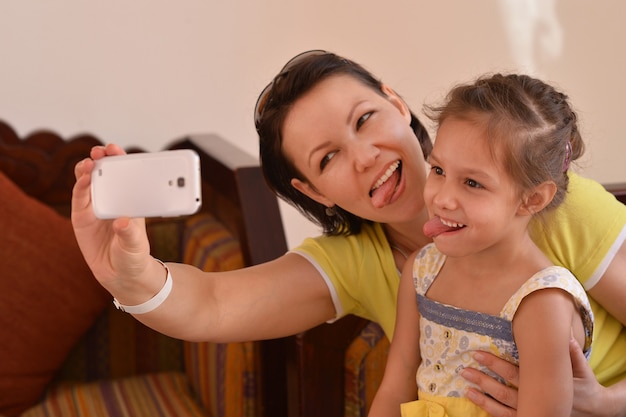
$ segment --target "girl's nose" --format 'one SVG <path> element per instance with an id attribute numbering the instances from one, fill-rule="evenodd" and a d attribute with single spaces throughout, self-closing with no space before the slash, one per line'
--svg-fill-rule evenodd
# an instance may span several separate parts
<path id="1" fill-rule="evenodd" d="M 433 203 L 439 208 L 446 209 L 450 210 L 456 208 L 457 204 L 456 193 L 452 184 L 444 180 L 445 181 L 439 181 L 438 186 L 434 190 L 430 190 L 433 192 Z"/>

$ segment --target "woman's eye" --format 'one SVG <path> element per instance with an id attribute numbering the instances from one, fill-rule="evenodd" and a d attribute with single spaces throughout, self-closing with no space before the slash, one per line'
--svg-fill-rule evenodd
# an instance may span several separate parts
<path id="1" fill-rule="evenodd" d="M 363 115 L 357 120 L 357 126 L 356 124 L 357 130 L 361 128 L 361 127 L 369 118 L 372 114 L 372 112 L 368 112 Z"/>
<path id="2" fill-rule="evenodd" d="M 323 172 L 324 169 L 330 161 L 336 154 L 336 152 L 331 152 L 323 156 L 320 162 L 320 170 L 322 170 Z"/>

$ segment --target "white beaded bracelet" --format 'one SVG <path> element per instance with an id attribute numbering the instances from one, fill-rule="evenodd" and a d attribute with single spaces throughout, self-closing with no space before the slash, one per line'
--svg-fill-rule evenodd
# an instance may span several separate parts
<path id="1" fill-rule="evenodd" d="M 172 287 L 172 277 L 169 268 L 160 260 L 156 259 L 165 269 L 167 273 L 165 283 L 161 290 L 151 299 L 141 304 L 133 306 L 128 306 L 120 304 L 114 297 L 113 303 L 117 309 L 130 314 L 144 314 L 152 311 L 162 304 L 170 294 Z"/>

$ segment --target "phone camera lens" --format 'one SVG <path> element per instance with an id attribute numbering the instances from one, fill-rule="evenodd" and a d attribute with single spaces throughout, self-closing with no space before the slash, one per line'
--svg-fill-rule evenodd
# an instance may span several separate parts
<path id="1" fill-rule="evenodd" d="M 185 185 L 185 179 L 184 177 L 180 177 L 177 179 L 177 183 L 178 187 L 184 187 Z"/>

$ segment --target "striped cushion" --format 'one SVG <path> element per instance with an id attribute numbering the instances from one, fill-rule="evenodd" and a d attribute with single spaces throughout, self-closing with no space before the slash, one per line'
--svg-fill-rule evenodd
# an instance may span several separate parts
<path id="1" fill-rule="evenodd" d="M 239 269 L 244 267 L 244 263 L 240 248 L 239 242 L 223 224 L 208 213 L 202 213 L 192 217 L 187 220 L 183 240 L 183 262 L 189 264 L 193 265 L 205 271 L 225 271 Z"/>
<path id="2" fill-rule="evenodd" d="M 193 389 L 200 397 L 203 405 L 212 415 L 230 417 L 251 417 L 260 415 L 260 366 L 259 343 L 250 342 L 222 344 L 210 343 L 189 343 L 185 344 L 185 361 L 188 377 Z M 184 253 L 184 262 L 191 264 L 205 271 L 227 271 L 245 267 L 238 240 L 217 220 L 210 214 L 204 213 L 191 217 L 187 222 L 183 239 Z"/>
<path id="3" fill-rule="evenodd" d="M 199 407 L 192 395 L 186 377 L 181 373 L 174 372 L 170 373 L 148 374 L 141 376 L 110 380 L 86 384 L 60 384 L 50 390 L 41 404 L 25 412 L 21 417 L 170 417 L 209 417 L 208 412 Z"/>
<path id="4" fill-rule="evenodd" d="M 218 344 L 214 343 L 186 343 L 185 360 L 189 369 L 188 376 L 191 384 L 200 397 L 203 405 L 209 410 L 212 415 L 231 417 L 252 417 L 260 415 L 259 405 L 261 404 L 258 383 L 260 379 L 259 372 L 259 343 L 245 342 L 241 343 Z"/>
<path id="5" fill-rule="evenodd" d="M 390 343 L 379 325 L 371 321 L 363 329 L 359 335 L 351 344 L 346 352 L 345 367 L 345 417 L 357 417 L 366 416 L 383 377 Z"/>

